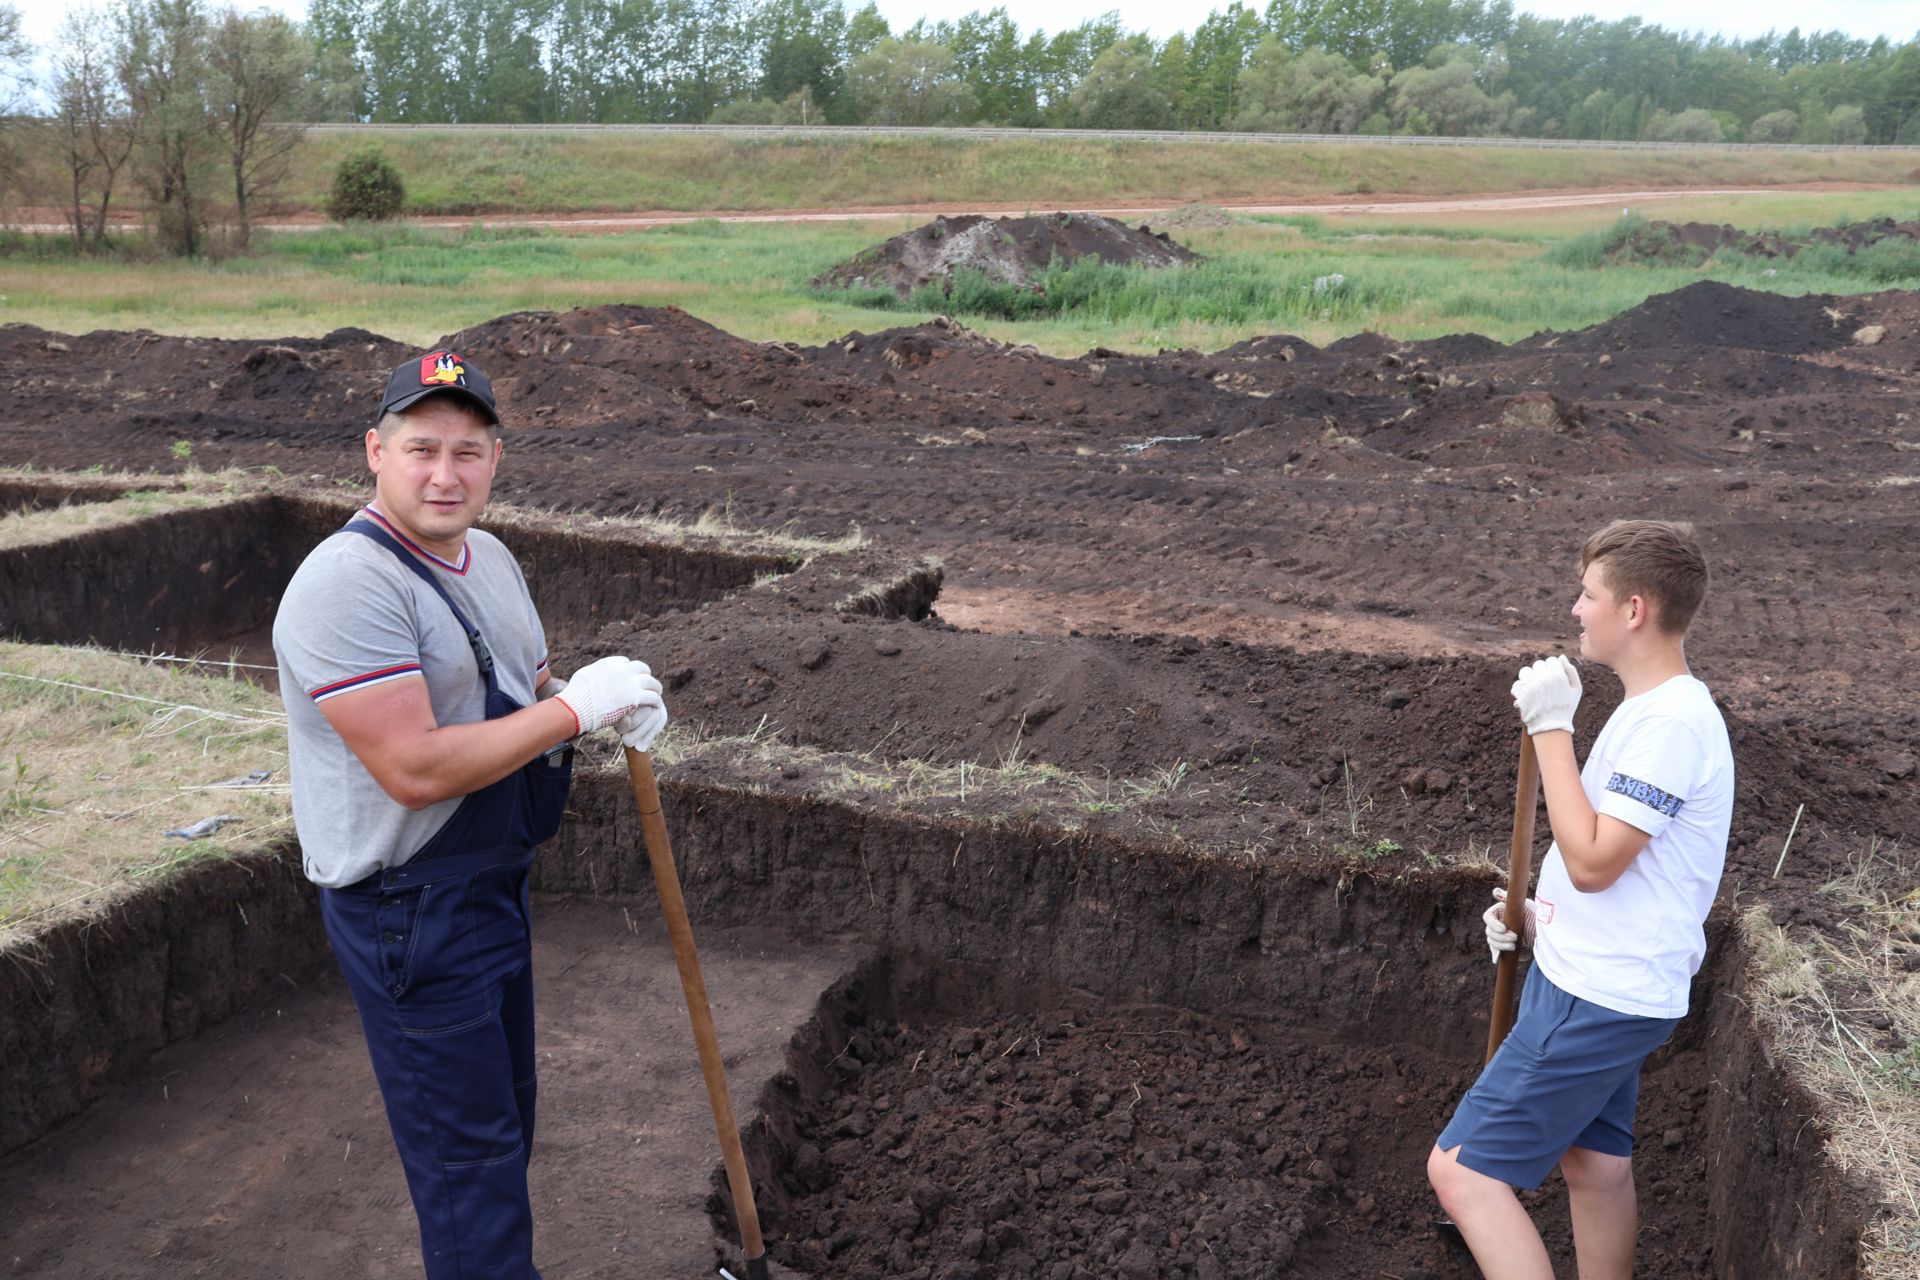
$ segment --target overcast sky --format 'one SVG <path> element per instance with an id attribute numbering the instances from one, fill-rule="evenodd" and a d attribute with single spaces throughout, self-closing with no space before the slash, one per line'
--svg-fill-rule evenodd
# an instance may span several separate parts
<path id="1" fill-rule="evenodd" d="M 1920 7 L 1912 0 L 1830 0 L 1811 11 L 1797 0 L 1517 0 L 1516 10 L 1560 19 L 1587 14 L 1609 21 L 1632 15 L 1672 30 L 1715 32 L 1742 38 L 1798 26 L 1804 30 L 1837 29 L 1865 40 L 1884 35 L 1899 43 L 1920 35 Z M 1160 39 L 1196 24 L 1196 14 L 1225 4 L 1174 5 L 1162 0 L 1019 0 L 1019 4 L 1004 1 L 1024 32 L 1039 28 L 1052 32 L 1109 11 L 1117 11 L 1126 30 L 1147 32 Z M 993 7 L 993 0 L 952 0 L 942 5 L 919 0 L 877 0 L 878 7 L 897 31 L 923 17 L 935 19 Z M 71 0 L 14 0 L 22 12 L 27 33 L 36 44 L 48 44 Z M 304 17 L 307 0 L 238 0 L 242 9 L 267 7 Z M 851 11 L 861 0 L 843 0 Z M 210 7 L 223 7 L 221 0 L 210 0 Z M 1250 7 L 1263 10 L 1264 4 L 1254 0 Z"/>

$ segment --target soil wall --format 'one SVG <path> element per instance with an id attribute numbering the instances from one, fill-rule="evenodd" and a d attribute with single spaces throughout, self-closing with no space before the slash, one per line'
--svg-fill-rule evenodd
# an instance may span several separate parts
<path id="1" fill-rule="evenodd" d="M 1471 1061 L 1485 1041 L 1485 963 L 1470 921 L 1485 893 L 1483 878 L 1439 873 L 1392 881 L 1349 869 L 1191 857 L 1176 849 L 1131 846 L 1108 836 L 889 815 L 804 796 L 667 782 L 661 792 L 691 913 L 700 926 L 756 926 L 792 939 L 866 942 L 895 959 L 853 980 L 885 987 L 827 997 L 815 1025 L 796 1039 L 794 1069 L 760 1099 L 770 1113 L 809 1072 L 809 1047 L 851 1002 L 885 1009 L 910 982 L 916 1004 L 942 1004 L 941 984 L 992 989 L 996 1008 L 1037 1008 L 1066 994 L 1119 1005 L 1142 1002 L 1293 1026 L 1373 1044 L 1404 1042 Z M 282 983 L 303 983 L 327 957 L 312 891 L 289 850 L 241 861 L 208 861 L 101 917 L 51 931 L 0 969 L 0 1153 L 25 1145 L 136 1071 L 152 1052 L 236 1012 Z M 1704 1051 L 1710 1064 L 1706 1150 L 1716 1275 L 1839 1277 L 1854 1274 L 1860 1223 L 1843 1184 L 1818 1155 L 1813 1105 L 1771 1063 L 1736 990 L 1747 960 L 1724 916 L 1715 918 L 1713 960 L 1695 991 L 1705 1016 L 1689 1022 L 1673 1051 Z M 585 776 L 574 790 L 575 818 L 536 861 L 539 890 L 647 898 L 653 890 L 641 832 L 624 776 Z M 788 1156 L 777 1122 L 753 1126 L 760 1174 L 771 1175 Z M 1791 1208 L 1756 1231 L 1753 1205 Z"/>
<path id="2" fill-rule="evenodd" d="M 974 974 L 968 985 L 991 981 L 999 1006 L 1030 1009 L 1068 991 L 1295 1026 L 1372 1043 L 1404 1042 L 1475 1061 L 1486 1036 L 1486 964 L 1477 932 L 1459 925 L 1476 917 L 1487 888 L 1484 878 L 1439 874 L 1394 882 L 1340 868 L 1195 858 L 1097 836 L 891 816 L 806 798 L 669 782 L 661 794 L 692 916 L 703 925 L 761 925 L 787 936 L 872 942 L 937 1003 L 939 970 Z M 1696 1011 L 1666 1052 L 1703 1052 L 1708 1080 L 1705 1138 L 1715 1274 L 1725 1278 L 1855 1275 L 1861 1223 L 1854 1195 L 1819 1152 L 1815 1103 L 1777 1071 L 1738 991 L 1750 960 L 1723 910 L 1711 922 L 1710 962 L 1695 982 Z M 545 890 L 646 895 L 652 885 L 641 832 L 623 777 L 589 777 L 576 784 L 573 808 L 581 815 L 542 853 L 535 883 Z M 823 1000 L 816 1026 L 796 1039 L 794 1070 L 803 1079 L 810 1045 L 845 1042 L 819 1027 L 844 1018 L 849 1001 L 889 1010 L 899 1000 L 893 968 L 857 974 L 855 997 L 842 991 Z M 787 1154 L 763 1125 L 755 1129 L 760 1176 L 770 1176 Z M 762 1096 L 760 1109 L 776 1112 L 798 1078 L 791 1073 Z"/>
<path id="3" fill-rule="evenodd" d="M 286 847 L 235 860 L 207 859 L 86 919 L 71 920 L 6 950 L 0 968 L 0 1155 L 19 1148 L 85 1108 L 112 1085 L 136 1075 L 152 1053 L 265 998 L 277 988 L 304 983 L 328 957 L 313 888 L 301 872 L 297 850 Z"/>
<path id="4" fill-rule="evenodd" d="M 288 544 L 281 503 L 268 497 L 138 519 L 45 543 L 0 551 L 0 580 L 7 582 L 7 612 L 0 624 L 16 639 L 38 643 L 96 644 L 135 651 L 191 649 L 251 630 L 267 620 L 303 550 Z"/>
<path id="5" fill-rule="evenodd" d="M 6 611 L 0 627 L 17 639 L 40 643 L 88 643 L 140 652 L 202 648 L 268 626 L 289 578 L 309 551 L 350 517 L 357 502 L 263 495 L 82 532 L 61 540 L 0 551 L 0 580 L 6 583 Z M 694 607 L 749 585 L 763 575 L 790 572 L 798 561 L 769 553 L 739 554 L 579 533 L 519 520 L 489 527 L 515 550 L 556 647 L 577 642 L 609 619 L 631 620 Z M 0 488 L 0 501 L 24 506 L 74 500 L 71 490 L 46 491 L 18 485 Z M 84 496 L 111 499 L 119 488 Z"/>
<path id="6" fill-rule="evenodd" d="M 122 496 L 135 486 L 122 482 L 47 476 L 32 478 L 17 475 L 0 478 L 0 513 L 40 510 L 70 504 L 110 501 Z"/>

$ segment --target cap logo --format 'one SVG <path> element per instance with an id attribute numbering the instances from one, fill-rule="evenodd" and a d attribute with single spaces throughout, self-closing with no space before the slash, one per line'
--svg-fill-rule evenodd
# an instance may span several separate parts
<path id="1" fill-rule="evenodd" d="M 424 356 L 420 363 L 420 381 L 422 386 L 466 386 L 464 365 L 458 356 L 448 351 L 438 351 Z"/>

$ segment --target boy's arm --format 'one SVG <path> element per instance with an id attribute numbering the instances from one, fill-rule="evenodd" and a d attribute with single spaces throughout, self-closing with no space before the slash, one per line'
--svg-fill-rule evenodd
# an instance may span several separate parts
<path id="1" fill-rule="evenodd" d="M 1585 793 L 1570 731 L 1552 730 L 1532 735 L 1551 829 L 1574 887 L 1584 893 L 1597 893 L 1612 886 L 1650 842 L 1650 834 L 1609 815 L 1596 813 Z"/>

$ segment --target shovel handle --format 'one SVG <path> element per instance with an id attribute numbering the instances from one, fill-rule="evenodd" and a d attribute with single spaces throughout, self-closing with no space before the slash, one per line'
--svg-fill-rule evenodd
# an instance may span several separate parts
<path id="1" fill-rule="evenodd" d="M 634 797 L 641 817 L 647 851 L 676 960 L 739 1226 L 750 1279 L 759 1280 L 768 1274 L 764 1246 L 751 1184 L 731 1102 L 713 1020 L 649 754 L 624 747 Z"/>
<path id="2" fill-rule="evenodd" d="M 1508 930 L 1524 938 L 1525 902 L 1531 878 L 1531 861 L 1534 827 L 1540 789 L 1538 762 L 1531 736 L 1523 729 L 1517 779 L 1504 924 Z M 1490 1021 L 1486 1060 L 1490 1062 L 1513 1025 L 1515 1012 L 1518 947 L 1502 954 L 1497 963 L 1496 985 Z"/>

